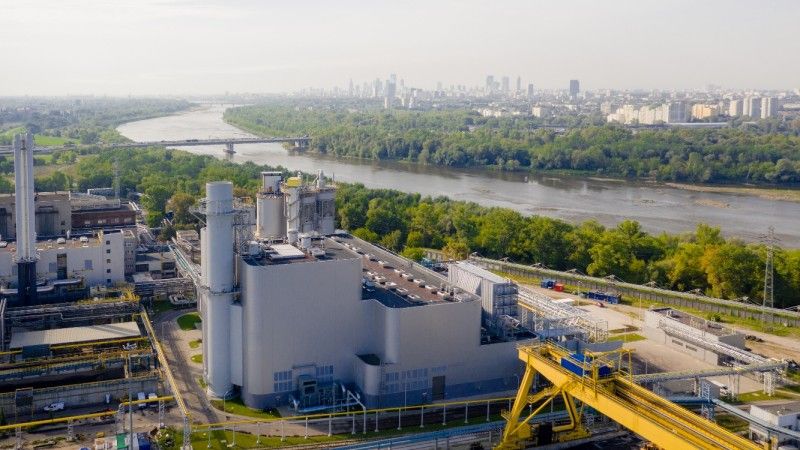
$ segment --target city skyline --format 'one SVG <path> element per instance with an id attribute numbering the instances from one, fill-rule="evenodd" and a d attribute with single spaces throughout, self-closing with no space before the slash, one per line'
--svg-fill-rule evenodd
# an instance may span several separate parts
<path id="1" fill-rule="evenodd" d="M 636 2 L 622 1 L 598 5 L 584 1 L 490 4 L 479 2 L 448 2 L 374 5 L 358 1 L 329 3 L 312 1 L 290 6 L 242 1 L 229 3 L 197 0 L 124 1 L 107 4 L 87 0 L 69 3 L 43 0 L 5 6 L 0 21 L 0 49 L 19 70 L 0 71 L 0 95 L 134 95 L 213 94 L 228 92 L 275 93 L 347 85 L 348 79 L 367 80 L 392 73 L 403 74 L 406 85 L 433 90 L 437 83 L 480 86 L 488 73 L 500 80 L 507 75 L 513 88 L 518 77 L 540 89 L 567 89 L 570 78 L 581 80 L 581 90 L 612 89 L 698 90 L 711 83 L 733 89 L 795 89 L 799 86 L 800 61 L 790 56 L 800 53 L 800 41 L 791 36 L 800 11 L 795 2 L 779 1 L 753 8 L 745 2 Z"/>

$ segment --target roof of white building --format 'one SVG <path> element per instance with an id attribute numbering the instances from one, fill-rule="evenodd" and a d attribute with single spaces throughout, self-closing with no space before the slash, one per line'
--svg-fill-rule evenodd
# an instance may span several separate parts
<path id="1" fill-rule="evenodd" d="M 494 283 L 499 284 L 509 283 L 509 280 L 487 270 L 468 262 L 464 261 L 453 263 L 460 268 L 471 273 L 472 274 L 488 280 Z"/>
<path id="2" fill-rule="evenodd" d="M 136 321 L 110 324 L 63 328 L 59 328 L 40 331 L 26 331 L 13 333 L 10 345 L 11 350 L 35 345 L 54 345 L 117 339 L 142 336 Z"/>
<path id="3" fill-rule="evenodd" d="M 752 405 L 751 408 L 759 408 L 772 414 L 778 416 L 795 415 L 800 414 L 800 401 L 793 401 L 789 402 L 785 402 L 772 404 L 762 405 Z"/>

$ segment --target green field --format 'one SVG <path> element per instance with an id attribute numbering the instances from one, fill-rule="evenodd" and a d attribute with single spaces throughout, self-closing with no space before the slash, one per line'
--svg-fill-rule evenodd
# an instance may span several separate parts
<path id="1" fill-rule="evenodd" d="M 198 313 L 194 312 L 180 316 L 177 320 L 178 325 L 182 330 L 187 331 L 196 329 L 196 325 L 202 321 Z"/>
<path id="2" fill-rule="evenodd" d="M 627 333 L 625 334 L 613 335 L 608 338 L 608 341 L 621 341 L 625 343 L 635 342 L 647 339 L 643 336 L 636 333 Z"/>
<path id="3" fill-rule="evenodd" d="M 279 412 L 273 409 L 265 410 L 254 409 L 246 406 L 239 397 L 224 401 L 224 410 L 223 408 L 223 400 L 212 400 L 211 403 L 217 409 L 229 413 L 237 415 L 257 418 L 268 419 L 280 418 L 281 416 Z"/>
<path id="4" fill-rule="evenodd" d="M 44 147 L 61 146 L 68 144 L 76 144 L 79 142 L 75 139 L 37 134 L 34 137 L 35 145 Z M 14 135 L 25 132 L 25 127 L 17 127 L 5 131 L 5 132 L 0 133 L 0 140 L 12 140 Z"/>

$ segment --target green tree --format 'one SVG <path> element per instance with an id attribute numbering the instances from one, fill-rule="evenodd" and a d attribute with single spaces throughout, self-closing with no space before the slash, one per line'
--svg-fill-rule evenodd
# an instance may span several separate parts
<path id="1" fill-rule="evenodd" d="M 757 254 L 738 241 L 708 248 L 702 258 L 702 266 L 707 275 L 710 295 L 717 297 L 731 299 L 743 296 L 747 296 L 752 299 L 761 297 L 763 270 L 763 266 Z"/>
<path id="2" fill-rule="evenodd" d="M 196 203 L 194 196 L 184 192 L 178 192 L 171 197 L 168 203 L 169 208 L 174 212 L 174 221 L 179 224 L 184 224 L 193 223 L 194 219 L 190 212 L 190 208 Z"/>

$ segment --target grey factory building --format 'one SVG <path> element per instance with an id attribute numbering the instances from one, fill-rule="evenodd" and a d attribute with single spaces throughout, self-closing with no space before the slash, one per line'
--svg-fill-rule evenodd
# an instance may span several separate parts
<path id="1" fill-rule="evenodd" d="M 206 215 L 206 226 L 201 233 L 201 285 L 198 290 L 203 321 L 204 370 L 210 396 L 228 396 L 238 391 L 247 406 L 261 408 L 290 404 L 299 412 L 319 411 L 358 401 L 369 407 L 407 404 L 516 390 L 521 372 L 516 347 L 521 341 L 534 338 L 531 333 L 518 333 L 511 338 L 494 335 L 482 323 L 482 298 L 448 283 L 447 278 L 418 264 L 341 231 L 333 232 L 326 220 L 308 220 L 299 234 L 292 216 L 292 196 L 301 191 L 306 202 L 318 192 L 325 206 L 314 209 L 326 218 L 332 215 L 331 189 L 321 174 L 313 184 L 304 184 L 294 176 L 284 182 L 277 173 L 264 173 L 262 192 L 285 194 L 284 208 L 270 208 L 269 216 L 259 207 L 257 220 L 263 230 L 286 230 L 286 236 L 255 236 L 245 243 L 236 240 L 232 187 L 228 182 L 209 183 L 201 209 Z M 322 229 L 309 230 L 308 223 L 317 223 Z"/>

